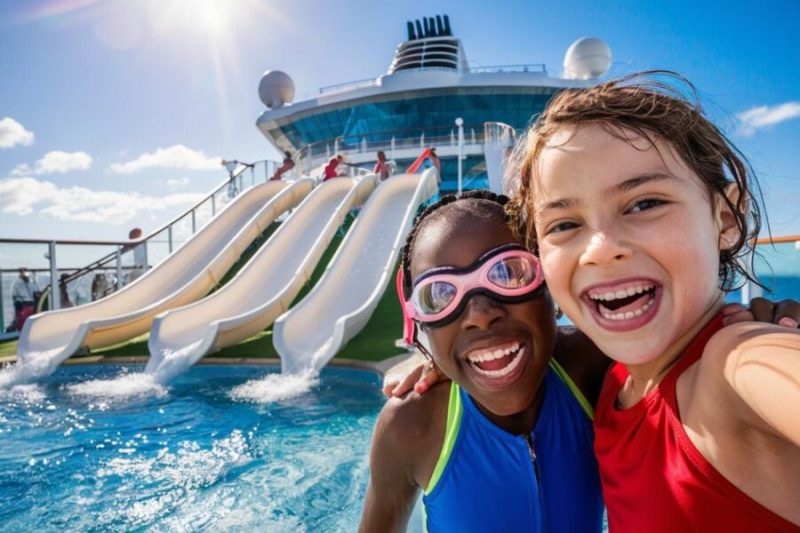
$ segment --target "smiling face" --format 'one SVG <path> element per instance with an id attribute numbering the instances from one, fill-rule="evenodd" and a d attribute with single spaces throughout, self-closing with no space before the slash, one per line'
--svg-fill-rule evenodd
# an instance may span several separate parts
<path id="1" fill-rule="evenodd" d="M 681 161 L 666 142 L 656 138 L 655 147 L 647 140 L 627 130 L 625 140 L 610 134 L 599 125 L 585 125 L 576 130 L 560 130 L 547 143 L 533 169 L 533 212 L 543 269 L 552 295 L 572 321 L 611 358 L 633 366 L 673 356 L 670 351 L 684 342 L 720 304 L 723 295 L 717 287 L 719 271 L 719 248 L 726 245 L 736 232 L 730 212 L 717 197 L 712 204 L 698 176 Z"/>
<path id="2" fill-rule="evenodd" d="M 505 304 L 483 294 L 476 294 L 469 298 L 463 311 L 453 322 L 440 327 L 424 329 L 430 350 L 440 368 L 452 379 L 464 388 L 489 415 L 507 416 L 517 414 L 532 406 L 554 347 L 556 328 L 550 300 L 544 294 L 517 304 Z M 496 212 L 490 219 L 473 214 L 467 209 L 450 204 L 442 207 L 426 221 L 415 239 L 410 261 L 412 280 L 433 268 L 442 267 L 464 268 L 473 264 L 482 254 L 499 246 L 517 242 L 503 220 L 502 207 L 498 205 Z"/>

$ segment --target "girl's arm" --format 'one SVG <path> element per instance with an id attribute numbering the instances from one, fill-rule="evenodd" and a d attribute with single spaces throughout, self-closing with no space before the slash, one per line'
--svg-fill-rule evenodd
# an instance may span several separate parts
<path id="1" fill-rule="evenodd" d="M 422 397 L 414 395 L 401 399 L 390 399 L 384 407 L 375 426 L 370 456 L 370 479 L 359 529 L 360 532 L 384 532 L 405 531 L 407 524 L 420 490 L 428 485 L 441 451 L 445 430 L 450 387 L 439 387 Z"/>
<path id="2" fill-rule="evenodd" d="M 775 432 L 800 448 L 800 331 L 766 324 L 741 323 L 722 330 L 713 338 L 706 349 L 712 359 L 720 362 L 724 380 L 761 421 L 765 430 Z M 738 416 L 749 416 L 746 411 Z"/>
<path id="3" fill-rule="evenodd" d="M 382 411 L 374 429 L 370 455 L 370 478 L 359 528 L 360 533 L 405 531 L 419 490 L 413 479 L 413 443 L 408 442 L 408 434 L 403 431 L 403 409 L 396 404 L 403 400 L 390 400 Z"/>
<path id="4" fill-rule="evenodd" d="M 585 336 L 583 342 L 576 336 L 569 340 L 570 332 L 562 332 L 563 328 L 559 328 L 559 343 L 563 340 L 565 347 L 572 344 L 578 356 L 583 352 L 589 355 L 585 369 L 578 370 L 576 365 L 580 366 L 579 356 L 575 361 L 568 361 L 571 348 L 559 354 L 557 349 L 556 357 L 571 377 L 581 389 L 588 401 L 594 405 L 601 385 L 603 374 L 609 363 Z M 800 303 L 795 300 L 786 300 L 776 303 L 763 298 L 756 298 L 751 301 L 749 308 L 745 308 L 738 304 L 728 304 L 723 309 L 725 325 L 730 325 L 745 321 L 753 321 L 776 324 L 791 329 L 796 328 L 800 322 Z M 403 369 L 404 374 L 387 375 L 384 382 L 383 392 L 386 397 L 401 397 L 413 390 L 419 394 L 425 394 L 435 383 L 449 380 L 435 365 L 419 363 L 415 366 Z"/>

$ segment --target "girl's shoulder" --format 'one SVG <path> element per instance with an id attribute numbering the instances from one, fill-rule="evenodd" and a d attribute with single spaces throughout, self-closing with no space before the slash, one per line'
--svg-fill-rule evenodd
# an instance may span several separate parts
<path id="1" fill-rule="evenodd" d="M 406 469 L 420 482 L 420 486 L 425 486 L 433 471 L 444 440 L 451 383 L 447 381 L 433 386 L 427 393 L 420 395 L 413 391 L 403 397 L 389 399 L 380 413 L 373 436 L 373 447 L 382 447 L 393 460 L 407 465 Z"/>
<path id="2" fill-rule="evenodd" d="M 800 409 L 791 404 L 800 399 L 800 330 L 759 322 L 741 322 L 723 328 L 714 334 L 706 345 L 701 359 L 694 370 L 694 376 L 691 394 L 716 399 L 712 402 L 701 402 L 714 405 L 718 415 L 729 415 L 752 427 L 758 427 L 774 433 L 776 420 L 783 419 L 787 409 L 796 411 L 800 420 Z"/>

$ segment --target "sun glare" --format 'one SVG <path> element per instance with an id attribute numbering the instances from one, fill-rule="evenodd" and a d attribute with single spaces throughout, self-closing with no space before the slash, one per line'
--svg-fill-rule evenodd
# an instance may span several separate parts
<path id="1" fill-rule="evenodd" d="M 235 2 L 220 0 L 171 0 L 167 2 L 156 2 L 150 5 L 150 20 L 153 26 L 166 33 L 184 35 L 192 33 L 213 38 L 220 37 L 226 33 L 236 31 L 236 25 L 243 22 L 242 12 L 243 2 Z"/>

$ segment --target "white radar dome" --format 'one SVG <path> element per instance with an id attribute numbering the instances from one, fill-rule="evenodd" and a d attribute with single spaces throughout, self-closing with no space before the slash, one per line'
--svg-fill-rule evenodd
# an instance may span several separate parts
<path id="1" fill-rule="evenodd" d="M 269 108 L 279 108 L 288 103 L 291 103 L 295 95 L 295 88 L 293 80 L 285 72 L 277 70 L 265 72 L 261 78 L 258 89 L 260 100 Z"/>
<path id="2" fill-rule="evenodd" d="M 612 56 L 610 47 L 602 40 L 598 38 L 589 37 L 585 37 L 577 40 L 569 47 L 565 55 L 563 65 L 566 77 L 572 79 L 579 79 L 583 80 L 587 79 L 596 78 L 602 75 L 607 71 L 611 64 Z"/>

